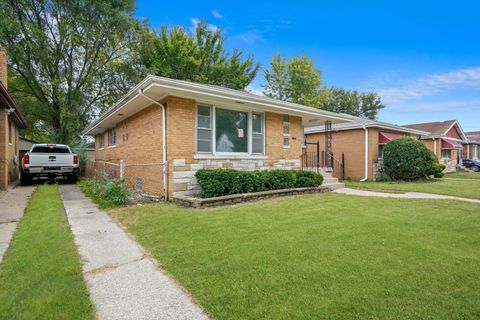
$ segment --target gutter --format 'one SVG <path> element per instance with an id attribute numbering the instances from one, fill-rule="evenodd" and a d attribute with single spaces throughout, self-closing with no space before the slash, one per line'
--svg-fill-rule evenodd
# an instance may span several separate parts
<path id="1" fill-rule="evenodd" d="M 143 93 L 143 89 L 138 89 L 138 95 L 143 97 L 153 103 L 161 107 L 162 109 L 162 151 L 163 173 L 163 179 L 164 199 L 165 201 L 168 200 L 168 165 L 167 158 L 166 135 L 166 107 L 161 103 L 147 96 Z"/>
<path id="2" fill-rule="evenodd" d="M 369 152 L 368 143 L 369 142 L 368 135 L 368 129 L 364 124 L 362 127 L 365 132 L 365 151 L 364 149 L 365 155 L 365 159 L 364 178 L 359 181 L 363 182 L 368 180 L 368 150 Z"/>

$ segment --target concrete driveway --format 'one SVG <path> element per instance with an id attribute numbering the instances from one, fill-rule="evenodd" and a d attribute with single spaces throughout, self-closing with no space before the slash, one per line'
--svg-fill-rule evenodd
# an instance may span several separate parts
<path id="1" fill-rule="evenodd" d="M 29 198 L 35 189 L 32 185 L 27 187 L 15 187 L 2 194 L 0 200 L 0 264 L 2 261 L 4 255 L 8 248 L 18 223 L 22 217 L 27 206 Z"/>

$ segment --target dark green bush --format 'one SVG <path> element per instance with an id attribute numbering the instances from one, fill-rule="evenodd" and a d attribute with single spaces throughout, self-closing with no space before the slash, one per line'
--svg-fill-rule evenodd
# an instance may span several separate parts
<path id="1" fill-rule="evenodd" d="M 277 169 L 275 170 L 271 170 L 266 172 L 266 178 L 265 185 L 268 190 L 273 190 L 293 188 L 295 187 L 296 176 L 294 171 L 288 170 L 283 170 Z"/>
<path id="2" fill-rule="evenodd" d="M 444 172 L 443 172 L 446 167 L 446 166 L 437 162 L 435 163 L 434 164 L 432 170 L 430 174 L 431 175 L 432 175 L 436 178 L 441 178 L 445 175 Z"/>
<path id="3" fill-rule="evenodd" d="M 309 171 L 299 171 L 297 172 L 296 173 L 296 187 L 311 187 L 321 185 L 323 181 L 323 176 L 317 173 Z"/>
<path id="4" fill-rule="evenodd" d="M 383 164 L 385 174 L 392 180 L 403 180 L 408 181 L 428 178 L 434 171 L 434 167 L 438 162 L 433 152 L 428 149 L 422 142 L 409 137 L 399 138 L 386 144 L 384 148 Z"/>
<path id="5" fill-rule="evenodd" d="M 311 187 L 321 185 L 323 178 L 320 174 L 312 172 L 285 170 L 257 171 L 239 171 L 231 169 L 200 169 L 195 176 L 202 189 L 202 196 L 207 198 L 235 194 L 239 193 L 256 192 L 270 190 L 285 189 L 297 187 Z"/>

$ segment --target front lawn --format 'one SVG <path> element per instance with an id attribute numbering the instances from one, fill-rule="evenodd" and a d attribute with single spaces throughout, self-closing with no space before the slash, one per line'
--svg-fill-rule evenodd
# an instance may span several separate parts
<path id="1" fill-rule="evenodd" d="M 12 242 L 0 267 L 0 319 L 94 319 L 94 310 L 82 277 L 81 265 L 65 214 L 57 186 L 51 185 L 38 186 L 13 238 Z"/>
<path id="2" fill-rule="evenodd" d="M 470 179 L 480 179 L 480 172 L 454 172 L 456 173 L 451 173 L 445 174 L 445 178 L 451 178 Z"/>
<path id="3" fill-rule="evenodd" d="M 471 319 L 480 317 L 480 205 L 455 201 L 411 200 L 357 197 L 330 193 L 270 200 L 228 207 L 200 210 L 182 208 L 169 204 L 157 204 L 109 210 L 159 262 L 161 266 L 181 283 L 214 319 Z"/>
<path id="4" fill-rule="evenodd" d="M 434 179 L 436 180 L 432 180 L 415 182 L 384 182 L 386 181 L 376 182 L 368 181 L 364 182 L 356 181 L 346 181 L 346 186 L 352 188 L 357 188 L 365 190 L 378 191 L 410 192 L 416 192 L 429 193 L 453 196 L 463 197 L 467 198 L 480 199 L 480 180 L 471 179 L 467 180 Z"/>

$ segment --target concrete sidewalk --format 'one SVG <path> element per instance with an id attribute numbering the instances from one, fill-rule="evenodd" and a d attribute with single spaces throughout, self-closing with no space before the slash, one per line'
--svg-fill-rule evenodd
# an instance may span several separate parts
<path id="1" fill-rule="evenodd" d="M 362 196 L 377 197 L 393 198 L 416 199 L 432 199 L 451 200 L 466 201 L 464 202 L 479 203 L 480 205 L 480 200 L 467 198 L 444 195 L 425 193 L 410 192 L 402 193 L 396 193 L 378 192 L 358 189 L 346 188 L 342 188 L 344 189 L 334 190 L 333 192 L 342 194 Z"/>
<path id="2" fill-rule="evenodd" d="M 60 187 L 67 215 L 83 264 L 84 277 L 88 285 L 91 297 L 96 307 L 98 319 L 208 319 L 201 309 L 197 306 L 182 288 L 162 272 L 156 268 L 155 264 L 145 255 L 141 247 L 134 241 L 104 212 L 100 210 L 74 185 L 62 185 Z"/>
<path id="3" fill-rule="evenodd" d="M 2 262 L 4 254 L 8 248 L 18 223 L 23 216 L 25 210 L 28 203 L 28 199 L 36 187 L 31 186 L 26 187 L 16 187 L 2 193 L 0 199 L 0 263 Z"/>

